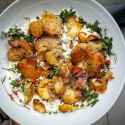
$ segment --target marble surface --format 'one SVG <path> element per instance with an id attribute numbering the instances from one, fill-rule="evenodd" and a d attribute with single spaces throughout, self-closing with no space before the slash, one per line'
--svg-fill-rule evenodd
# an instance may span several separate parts
<path id="1" fill-rule="evenodd" d="M 116 103 L 109 112 L 98 121 L 94 124 L 92 125 L 125 125 L 125 86 L 119 98 Z M 118 7 L 125 5 L 125 0 L 96 0 L 98 1 L 102 4 L 111 12 Z M 7 6 L 12 2 L 16 0 L 0 0 L 0 12 Z M 7 119 L 9 118 L 3 113 L 2 114 L 4 115 L 2 115 L 4 119 L 6 119 L 2 124 L 0 119 L 0 125 L 12 125 L 12 121 Z M 125 35 L 125 28 L 123 27 L 121 27 L 121 30 L 123 31 L 124 37 Z M 0 113 L 1 114 L 1 110 Z M 0 116 L 1 119 L 1 115 Z"/>

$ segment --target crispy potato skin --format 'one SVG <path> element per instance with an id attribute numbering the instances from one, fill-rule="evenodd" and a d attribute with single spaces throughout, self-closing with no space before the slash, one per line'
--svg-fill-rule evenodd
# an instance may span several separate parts
<path id="1" fill-rule="evenodd" d="M 49 51 L 45 54 L 45 58 L 48 63 L 48 64 L 53 65 L 57 65 L 58 63 L 57 57 L 56 56 L 54 52 L 53 51 Z"/>
<path id="2" fill-rule="evenodd" d="M 74 17 L 70 17 L 72 18 L 69 18 L 66 25 L 67 25 L 68 32 L 67 33 L 70 38 L 74 38 L 77 34 L 78 36 L 78 34 L 80 31 L 82 27 L 78 20 Z"/>
<path id="3" fill-rule="evenodd" d="M 18 63 L 17 67 L 24 77 L 25 78 L 33 80 L 33 81 L 40 77 L 40 76 L 44 74 L 44 70 L 42 68 L 38 67 L 36 67 L 37 63 L 35 59 L 33 58 L 26 58 L 28 59 L 23 59 L 22 61 Z"/>
<path id="4" fill-rule="evenodd" d="M 44 32 L 49 35 L 54 36 L 60 36 L 62 32 L 62 22 L 59 16 L 57 16 L 50 12 L 47 11 L 46 10 L 42 16 L 41 21 L 43 25 Z"/>
<path id="5" fill-rule="evenodd" d="M 35 48 L 38 53 L 48 51 L 46 50 L 51 50 L 59 47 L 59 39 L 55 37 L 43 36 L 45 37 L 43 37 L 37 41 L 35 43 Z"/>
<path id="6" fill-rule="evenodd" d="M 83 32 L 79 32 L 78 37 L 79 41 L 84 43 L 88 42 L 92 42 L 93 41 L 94 42 L 98 40 L 99 39 L 98 36 L 97 36 L 93 34 L 87 35 L 87 34 Z"/>
<path id="7" fill-rule="evenodd" d="M 34 99 L 33 102 L 33 106 L 34 110 L 35 110 L 41 113 L 45 113 L 46 111 L 45 105 L 37 99 Z"/>
<path id="8" fill-rule="evenodd" d="M 36 20 L 38 21 L 32 21 L 29 26 L 29 33 L 33 35 L 35 37 L 39 38 L 43 33 L 43 28 L 42 24 L 40 20 Z"/>
<path id="9" fill-rule="evenodd" d="M 63 96 L 63 99 L 64 103 L 69 104 L 73 104 L 79 101 L 80 97 L 79 99 L 77 91 L 74 90 L 70 88 L 67 88 Z"/>
<path id="10" fill-rule="evenodd" d="M 30 43 L 24 40 L 20 40 L 16 39 L 18 40 L 10 41 L 9 43 L 12 48 L 21 48 L 25 50 L 27 56 L 29 56 L 33 54 L 32 47 Z"/>
<path id="11" fill-rule="evenodd" d="M 73 105 L 65 104 L 61 104 L 61 106 L 60 104 L 58 108 L 59 110 L 59 111 L 64 113 L 67 112 L 72 112 L 74 109 Z"/>
<path id="12" fill-rule="evenodd" d="M 8 60 L 11 61 L 19 61 L 24 58 L 25 52 L 25 50 L 21 48 L 9 48 L 7 55 L 8 56 Z"/>
<path id="13" fill-rule="evenodd" d="M 37 91 L 40 97 L 45 100 L 50 100 L 48 101 L 52 100 L 52 98 L 49 92 L 49 90 L 47 86 L 45 87 L 38 87 Z"/>

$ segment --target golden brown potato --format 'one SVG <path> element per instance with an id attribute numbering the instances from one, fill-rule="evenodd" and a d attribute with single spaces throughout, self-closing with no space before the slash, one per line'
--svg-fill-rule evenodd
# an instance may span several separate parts
<path id="1" fill-rule="evenodd" d="M 53 36 L 57 35 L 55 36 L 60 36 L 62 32 L 62 22 L 59 16 L 53 14 L 53 13 L 46 11 L 45 11 L 42 16 L 41 23 L 42 21 L 44 32 L 49 35 Z"/>
<path id="2" fill-rule="evenodd" d="M 40 20 L 36 20 L 38 21 L 32 21 L 29 26 L 29 33 L 33 35 L 35 37 L 39 38 L 43 33 L 43 28 L 42 24 Z"/>
<path id="3" fill-rule="evenodd" d="M 68 32 L 67 33 L 70 38 L 75 38 L 73 37 L 77 36 L 80 31 L 82 27 L 78 20 L 74 17 L 70 17 L 72 18 L 69 18 L 66 25 L 67 25 Z"/>
<path id="4" fill-rule="evenodd" d="M 70 88 L 67 88 L 63 96 L 63 99 L 64 103 L 69 104 L 73 104 L 79 101 L 80 99 L 78 96 L 77 92 L 74 90 Z"/>
<path id="5" fill-rule="evenodd" d="M 59 110 L 60 111 L 64 113 L 67 112 L 72 112 L 74 110 L 74 106 L 73 105 L 65 104 L 61 104 L 61 106 L 60 104 L 58 108 Z"/>
<path id="6" fill-rule="evenodd" d="M 43 37 L 37 41 L 35 43 L 35 48 L 38 53 L 41 53 L 42 51 L 42 53 L 46 51 L 54 49 L 59 47 L 59 39 L 54 37 L 45 36 Z"/>
<path id="7" fill-rule="evenodd" d="M 55 66 L 59 65 L 60 61 L 62 57 L 62 50 L 58 49 L 54 49 L 50 51 L 47 51 L 45 55 L 45 60 L 46 60 L 48 64 L 53 65 L 57 65 Z"/>
<path id="8" fill-rule="evenodd" d="M 90 88 L 99 93 L 104 93 L 107 89 L 107 83 L 102 83 L 96 80 L 92 80 L 92 83 L 90 84 Z"/>
<path id="9" fill-rule="evenodd" d="M 41 113 L 45 113 L 46 111 L 45 105 L 41 102 L 39 101 L 41 100 L 35 99 L 33 101 L 33 106 L 34 110 L 35 110 Z"/>
<path id="10" fill-rule="evenodd" d="M 54 52 L 52 51 L 48 51 L 45 56 L 45 58 L 48 64 L 52 65 L 56 65 L 58 62 L 57 58 Z"/>
<path id="11" fill-rule="evenodd" d="M 39 86 L 37 86 L 41 88 L 44 87 L 50 83 L 52 82 L 52 81 L 48 79 L 43 79 L 45 80 L 40 80 Z"/>
<path id="12" fill-rule="evenodd" d="M 7 55 L 8 55 L 8 59 L 11 61 L 19 61 L 24 58 L 25 52 L 25 50 L 21 48 L 9 48 Z"/>
<path id="13" fill-rule="evenodd" d="M 52 100 L 51 95 L 50 95 L 48 87 L 38 87 L 37 90 L 38 93 L 41 98 L 45 100 Z"/>
<path id="14" fill-rule="evenodd" d="M 27 104 L 32 100 L 34 92 L 34 86 L 32 82 L 31 81 L 27 81 L 24 86 L 24 102 Z"/>
<path id="15" fill-rule="evenodd" d="M 94 42 L 99 39 L 97 35 L 93 34 L 87 35 L 86 33 L 82 32 L 81 31 L 78 35 L 79 41 L 82 42 L 87 42 L 94 41 Z"/>
<path id="16" fill-rule="evenodd" d="M 54 83 L 54 89 L 56 94 L 58 95 L 62 95 L 64 93 L 65 89 L 65 87 L 63 81 L 61 77 L 57 77 L 54 81 L 55 85 Z"/>
<path id="17" fill-rule="evenodd" d="M 25 78 L 29 79 L 33 81 L 35 80 L 45 73 L 43 69 L 41 67 L 37 67 L 37 63 L 36 59 L 32 58 L 26 58 L 28 59 L 23 59 L 22 61 L 18 63 L 17 67 L 23 76 Z"/>
<path id="18" fill-rule="evenodd" d="M 32 49 L 32 45 L 28 42 L 25 40 L 21 40 L 15 39 L 17 40 L 10 41 L 9 43 L 12 48 L 21 48 L 25 50 L 25 56 L 32 56 L 33 52 Z"/>

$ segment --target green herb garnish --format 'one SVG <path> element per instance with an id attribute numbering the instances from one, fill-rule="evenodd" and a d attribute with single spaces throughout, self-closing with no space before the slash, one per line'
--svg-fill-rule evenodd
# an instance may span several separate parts
<path id="1" fill-rule="evenodd" d="M 19 87 L 19 85 L 16 80 L 12 80 L 10 84 L 14 87 L 13 88 Z"/>
<path id="2" fill-rule="evenodd" d="M 87 26 L 87 28 L 91 29 L 90 30 L 90 32 L 94 32 L 94 31 L 98 33 L 100 35 L 103 47 L 102 47 L 105 52 L 110 56 L 113 54 L 112 51 L 112 38 L 107 36 L 106 29 L 102 30 L 100 26 L 98 25 L 100 24 L 99 21 L 95 21 L 95 22 L 91 24 L 92 23 L 88 23 Z"/>
<path id="3" fill-rule="evenodd" d="M 112 50 L 112 38 L 106 36 L 106 38 L 105 36 L 102 40 L 103 44 L 103 50 L 110 56 L 113 54 L 111 50 Z"/>
<path id="4" fill-rule="evenodd" d="M 86 25 L 86 23 L 82 17 L 80 16 L 78 19 L 80 24 L 83 26 L 85 23 Z"/>
<path id="5" fill-rule="evenodd" d="M 94 23 L 89 23 L 87 24 L 87 28 L 91 29 L 90 30 L 90 32 L 94 32 L 94 31 L 98 33 L 102 36 L 102 32 L 101 34 L 102 30 L 101 27 L 98 25 L 100 24 L 99 21 L 96 20 Z"/>
<path id="6" fill-rule="evenodd" d="M 76 11 L 71 8 L 69 10 L 67 9 L 62 10 L 60 14 L 59 15 L 63 22 L 63 23 L 67 22 L 67 20 L 71 17 L 77 16 L 76 15 Z"/>
<path id="7" fill-rule="evenodd" d="M 34 37 L 31 35 L 25 35 L 24 38 L 26 41 L 31 42 L 33 43 L 34 41 Z"/>
<path id="8" fill-rule="evenodd" d="M 9 31 L 4 33 L 5 37 L 9 37 L 11 39 L 23 39 L 29 42 L 33 42 L 34 40 L 33 36 L 29 34 L 27 35 L 25 35 L 25 34 L 21 29 L 16 26 L 11 28 L 8 30 Z"/>
<path id="9" fill-rule="evenodd" d="M 88 89 L 83 90 L 83 93 L 82 93 L 84 97 L 85 97 L 87 101 L 87 105 L 92 107 L 99 101 L 98 98 L 98 94 L 94 92 L 95 91 Z"/>
<path id="10" fill-rule="evenodd" d="M 49 80 L 50 79 L 54 78 L 52 77 L 58 75 L 60 71 L 61 70 L 57 67 L 54 67 L 48 76 Z"/>

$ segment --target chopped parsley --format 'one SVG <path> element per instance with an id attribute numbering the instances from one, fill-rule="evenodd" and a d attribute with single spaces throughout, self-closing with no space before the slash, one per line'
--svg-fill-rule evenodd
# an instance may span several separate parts
<path id="1" fill-rule="evenodd" d="M 102 35 L 101 31 L 102 32 L 101 26 L 100 28 L 99 23 L 100 25 L 99 21 L 96 20 L 94 23 L 87 23 L 87 28 L 91 29 L 90 30 L 90 32 L 94 32 L 94 31 L 98 33 L 99 33 L 100 37 Z"/>
<path id="2" fill-rule="evenodd" d="M 92 90 L 88 89 L 84 89 L 82 95 L 83 93 L 83 95 L 86 99 L 87 101 L 87 105 L 92 107 L 99 101 L 98 98 L 98 94 L 96 93 Z"/>
<path id="3" fill-rule="evenodd" d="M 21 29 L 16 26 L 15 27 L 9 28 L 8 32 L 4 32 L 5 37 L 7 37 L 11 39 L 23 39 L 29 42 L 33 42 L 34 41 L 34 37 L 31 35 L 30 34 L 26 35 Z"/>
<path id="4" fill-rule="evenodd" d="M 68 18 L 76 16 L 76 11 L 71 8 L 69 10 L 67 9 L 62 10 L 60 14 L 59 15 L 63 22 L 63 23 L 67 22 Z"/>
<path id="5" fill-rule="evenodd" d="M 102 30 L 102 28 L 98 25 L 100 25 L 99 21 L 95 21 L 94 23 L 89 23 L 87 24 L 87 28 L 91 29 L 90 30 L 90 32 L 94 32 L 94 31 L 98 33 L 100 35 L 103 47 L 102 47 L 105 52 L 110 56 L 113 54 L 112 51 L 112 41 L 113 39 L 112 38 L 107 36 L 106 29 Z"/>
<path id="6" fill-rule="evenodd" d="M 52 77 L 58 75 L 60 71 L 61 70 L 57 67 L 54 67 L 48 76 L 49 80 L 50 79 L 54 78 Z"/>
<path id="7" fill-rule="evenodd" d="M 78 19 L 80 24 L 83 26 L 85 23 L 86 25 L 86 23 L 82 17 L 80 16 Z"/>
<path id="8" fill-rule="evenodd" d="M 14 87 L 13 88 L 19 87 L 19 85 L 16 80 L 12 80 L 10 84 Z"/>

